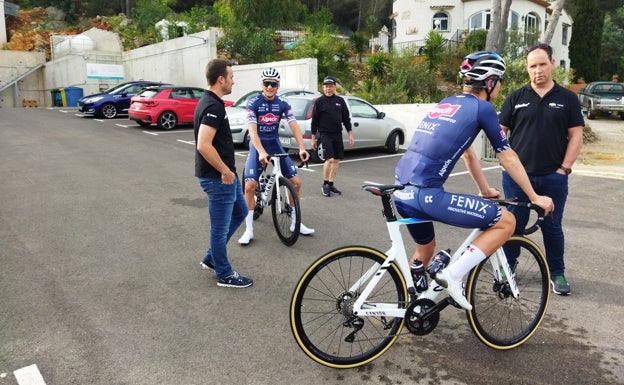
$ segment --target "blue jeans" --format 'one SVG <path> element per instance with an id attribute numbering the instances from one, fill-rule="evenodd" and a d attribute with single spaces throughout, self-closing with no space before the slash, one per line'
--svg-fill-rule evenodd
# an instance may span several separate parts
<path id="1" fill-rule="evenodd" d="M 244 197 L 241 184 L 237 175 L 233 184 L 230 185 L 222 183 L 220 178 L 198 178 L 200 185 L 206 194 L 208 201 L 208 208 L 210 220 L 210 245 L 203 260 L 204 263 L 210 262 L 214 266 L 216 274 L 220 278 L 228 277 L 234 273 L 227 256 L 227 245 L 228 241 L 244 220 L 249 210 Z"/>
<path id="2" fill-rule="evenodd" d="M 541 226 L 541 230 L 547 259 L 551 275 L 563 275 L 565 270 L 564 255 L 564 236 L 562 226 L 563 213 L 568 193 L 568 176 L 554 172 L 550 174 L 537 176 L 528 175 L 533 187 L 537 194 L 549 196 L 553 201 L 556 209 L 549 216 L 545 218 Z M 502 176 L 502 186 L 506 197 L 516 197 L 521 201 L 529 202 L 526 195 L 512 179 L 507 172 L 503 171 Z M 516 229 L 515 234 L 520 234 L 526 226 L 529 219 L 530 212 L 527 208 L 514 207 L 512 206 L 507 208 L 516 216 Z"/>

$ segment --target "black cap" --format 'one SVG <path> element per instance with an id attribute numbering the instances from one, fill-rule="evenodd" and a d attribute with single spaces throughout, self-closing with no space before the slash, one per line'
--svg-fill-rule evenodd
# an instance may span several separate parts
<path id="1" fill-rule="evenodd" d="M 336 84 L 336 83 L 335 79 L 332 76 L 328 76 L 324 78 L 323 83 L 324 84 Z"/>

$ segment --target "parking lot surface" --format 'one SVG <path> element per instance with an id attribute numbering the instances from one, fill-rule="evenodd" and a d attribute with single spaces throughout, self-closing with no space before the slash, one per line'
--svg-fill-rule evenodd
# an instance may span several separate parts
<path id="1" fill-rule="evenodd" d="M 546 319 L 533 337 L 518 349 L 502 352 L 485 347 L 471 334 L 464 312 L 447 307 L 435 331 L 426 336 L 413 336 L 406 331 L 380 359 L 358 369 L 338 370 L 320 366 L 308 358 L 296 345 L 289 327 L 289 305 L 293 288 L 306 267 L 325 252 L 342 245 L 363 244 L 387 251 L 389 246 L 377 199 L 359 188 L 363 181 L 391 183 L 398 156 L 379 152 L 350 152 L 341 164 L 336 183 L 344 195 L 328 198 L 321 196 L 322 165 L 312 165 L 299 171 L 303 181 L 302 207 L 305 224 L 316 229 L 314 236 L 301 237 L 293 247 L 285 247 L 277 238 L 269 215 L 265 214 L 255 222 L 255 240 L 246 248 L 235 243 L 244 228 L 235 233 L 229 251 L 234 269 L 256 281 L 251 288 L 238 290 L 217 287 L 215 277 L 198 267 L 207 246 L 209 226 L 205 196 L 193 175 L 194 144 L 191 126 L 170 131 L 146 130 L 125 118 L 103 120 L 80 116 L 75 109 L 0 109 L 0 385 L 25 384 L 20 378 L 23 368 L 34 368 L 46 384 L 134 385 L 207 384 L 549 384 L 624 384 L 624 332 L 620 326 L 624 314 L 623 243 L 624 180 L 582 172 L 572 174 L 564 224 L 567 246 L 567 277 L 572 286 L 572 296 L 552 296 Z M 468 232 L 437 224 L 438 248 L 455 247 Z M 448 190 L 474 192 L 476 188 L 460 164 L 448 182 Z M 500 170 L 495 163 L 483 163 L 492 186 L 500 187 Z M 247 151 L 239 147 L 237 162 L 241 171 Z"/>

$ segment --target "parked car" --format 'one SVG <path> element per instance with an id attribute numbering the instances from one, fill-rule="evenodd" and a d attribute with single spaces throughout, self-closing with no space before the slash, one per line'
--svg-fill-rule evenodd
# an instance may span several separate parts
<path id="1" fill-rule="evenodd" d="M 585 111 L 587 118 L 591 120 L 595 119 L 599 114 L 614 114 L 619 113 L 620 119 L 624 120 L 624 84 L 615 82 L 599 81 L 601 82 L 592 82 L 580 90 L 578 96 L 583 111 Z"/>
<path id="2" fill-rule="evenodd" d="M 384 112 L 378 111 L 375 107 L 365 100 L 354 96 L 342 96 L 347 103 L 349 110 L 355 142 L 354 146 L 349 146 L 347 131 L 343 129 L 343 140 L 346 151 L 355 149 L 372 148 L 383 148 L 390 153 L 397 153 L 401 145 L 406 141 L 406 130 L 403 124 L 387 116 Z M 306 150 L 310 153 L 311 160 L 318 163 L 324 161 L 322 145 L 315 151 L 311 145 L 311 123 L 315 96 L 293 96 L 288 99 L 302 131 Z M 283 118 L 279 128 L 280 141 L 286 150 L 297 150 L 298 146 L 290 128 Z"/>
<path id="3" fill-rule="evenodd" d="M 235 144 L 241 144 L 246 147 L 248 147 L 249 141 L 249 137 L 247 125 L 246 106 L 249 99 L 261 93 L 261 91 L 255 90 L 244 95 L 236 101 L 233 107 L 226 108 L 226 109 L 233 138 Z M 280 88 L 277 93 L 278 96 L 282 98 L 289 98 L 296 95 L 304 95 L 319 96 L 322 94 L 318 91 L 299 88 Z"/>
<path id="4" fill-rule="evenodd" d="M 179 124 L 193 123 L 195 107 L 205 90 L 197 87 L 165 86 L 152 87 L 144 89 L 131 98 L 131 104 L 128 111 L 129 119 L 136 121 L 139 125 L 148 126 L 155 123 L 160 129 L 167 130 L 173 129 Z"/>
<path id="5" fill-rule="evenodd" d="M 131 97 L 135 95 L 147 86 L 169 85 L 164 83 L 149 81 L 133 81 L 131 82 L 123 83 L 109 89 L 101 93 L 86 96 L 78 100 L 78 110 L 83 113 L 105 118 L 110 119 L 114 118 L 120 114 L 126 114 L 129 108 Z"/>

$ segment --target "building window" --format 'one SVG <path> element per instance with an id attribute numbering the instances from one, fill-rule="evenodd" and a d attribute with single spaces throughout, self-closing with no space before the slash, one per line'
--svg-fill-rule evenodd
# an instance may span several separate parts
<path id="1" fill-rule="evenodd" d="M 565 47 L 566 46 L 568 45 L 569 37 L 569 31 L 570 25 L 564 24 L 563 23 L 562 30 L 562 43 Z"/>
<path id="2" fill-rule="evenodd" d="M 559 66 L 563 69 L 566 69 L 566 61 L 564 60 L 560 60 Z"/>
<path id="3" fill-rule="evenodd" d="M 485 11 L 481 11 L 474 14 L 469 18 L 469 31 L 473 31 L 482 29 L 486 29 L 489 25 L 489 10 Z"/>
<path id="4" fill-rule="evenodd" d="M 441 12 L 437 12 L 433 17 L 433 29 L 435 29 L 439 31 L 448 31 L 450 30 L 449 23 L 449 16 L 445 13 Z"/>

